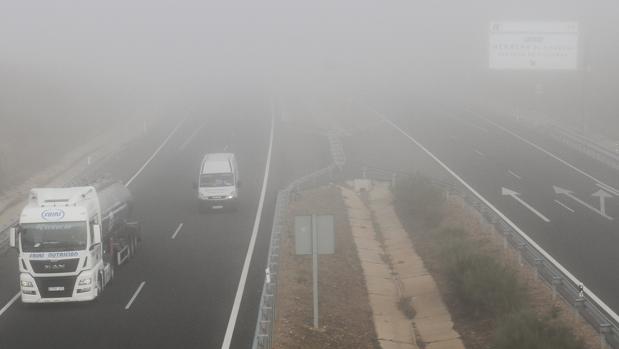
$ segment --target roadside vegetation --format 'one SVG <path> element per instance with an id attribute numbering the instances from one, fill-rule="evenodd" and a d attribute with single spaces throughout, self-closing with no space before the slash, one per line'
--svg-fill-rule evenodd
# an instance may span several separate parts
<path id="1" fill-rule="evenodd" d="M 468 349 L 479 348 L 506 349 L 586 349 L 585 341 L 567 323 L 560 307 L 555 304 L 548 304 L 538 307 L 539 300 L 534 299 L 537 295 L 530 291 L 531 284 L 523 280 L 518 269 L 492 241 L 490 237 L 471 230 L 471 225 L 453 223 L 464 219 L 453 219 L 446 193 L 427 178 L 419 175 L 399 180 L 394 190 L 396 209 L 428 268 L 433 274 L 452 313 L 456 328 L 460 333 Z"/>

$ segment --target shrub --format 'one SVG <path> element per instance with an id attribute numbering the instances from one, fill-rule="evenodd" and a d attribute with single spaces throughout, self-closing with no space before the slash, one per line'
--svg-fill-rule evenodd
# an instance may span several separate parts
<path id="1" fill-rule="evenodd" d="M 394 192 L 395 199 L 399 206 L 405 210 L 422 219 L 424 223 L 430 227 L 436 227 L 442 221 L 443 215 L 443 207 L 445 200 L 445 195 L 444 191 L 432 183 L 430 179 L 421 175 L 413 175 L 415 176 L 402 178 L 397 181 Z"/>
<path id="2" fill-rule="evenodd" d="M 585 347 L 581 339 L 575 335 L 565 326 L 559 323 L 556 319 L 556 313 L 546 315 L 540 319 L 532 310 L 521 310 L 513 313 L 507 316 L 500 322 L 496 332 L 492 347 L 494 349 L 520 349 L 524 348 L 531 349 L 584 349 Z"/>
<path id="3" fill-rule="evenodd" d="M 464 231 L 457 229 L 444 229 L 438 233 L 437 239 L 442 267 L 448 277 L 455 295 L 472 316 L 491 315 L 495 317 L 499 317 L 521 307 L 526 301 L 526 292 L 518 280 L 513 269 L 499 262 L 496 258 L 485 251 L 481 242 L 467 239 Z"/>

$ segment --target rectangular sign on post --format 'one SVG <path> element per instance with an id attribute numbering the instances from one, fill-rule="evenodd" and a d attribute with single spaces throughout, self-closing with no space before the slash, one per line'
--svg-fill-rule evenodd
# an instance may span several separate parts
<path id="1" fill-rule="evenodd" d="M 318 215 L 316 218 L 316 229 L 318 240 L 318 254 L 335 254 L 334 217 L 330 215 Z M 294 226 L 295 234 L 295 251 L 297 255 L 312 255 L 312 216 L 295 216 L 295 222 Z"/>
<path id="2" fill-rule="evenodd" d="M 489 33 L 489 68 L 496 70 L 578 70 L 578 64 L 579 26 L 577 22 L 498 22 L 490 22 Z"/>

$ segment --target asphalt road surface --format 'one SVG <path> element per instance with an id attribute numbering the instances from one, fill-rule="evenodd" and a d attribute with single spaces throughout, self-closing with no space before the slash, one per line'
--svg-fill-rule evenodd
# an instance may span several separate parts
<path id="1" fill-rule="evenodd" d="M 363 165 L 410 173 L 421 169 L 428 170 L 434 176 L 441 172 L 402 131 L 418 141 L 508 217 L 614 310 L 619 311 L 619 215 L 619 193 L 613 190 L 619 187 L 619 176 L 616 171 L 576 151 L 570 149 L 534 130 L 507 119 L 499 118 L 493 115 L 466 112 L 452 113 L 430 108 L 408 112 L 394 112 L 386 115 L 400 130 L 386 122 L 355 134 L 348 141 L 348 158 L 359 167 Z M 444 178 L 450 177 L 444 172 L 437 175 Z M 600 195 L 605 196 L 603 211 Z"/>
<path id="2" fill-rule="evenodd" d="M 15 250 L 0 256 L 0 308 L 9 305 L 0 316 L 0 349 L 25 348 L 221 348 L 228 324 L 257 214 L 262 218 L 258 227 L 255 251 L 249 270 L 230 348 L 250 348 L 262 285 L 276 193 L 286 184 L 296 177 L 327 165 L 330 161 L 326 139 L 319 135 L 305 132 L 297 133 L 274 113 L 272 156 L 262 212 L 257 213 L 268 154 L 272 113 L 268 104 L 256 99 L 236 102 L 212 112 L 172 117 L 150 130 L 148 136 L 134 143 L 104 166 L 111 177 L 126 181 L 138 174 L 128 186 L 135 198 L 135 216 L 142 222 L 144 241 L 136 257 L 117 271 L 115 278 L 97 302 L 80 304 L 23 305 L 20 301 L 8 304 L 18 291 L 17 263 Z M 192 183 L 196 180 L 200 161 L 205 152 L 232 151 L 237 155 L 242 183 L 238 212 L 199 213 Z M 142 171 L 138 171 L 169 135 L 169 140 Z"/>

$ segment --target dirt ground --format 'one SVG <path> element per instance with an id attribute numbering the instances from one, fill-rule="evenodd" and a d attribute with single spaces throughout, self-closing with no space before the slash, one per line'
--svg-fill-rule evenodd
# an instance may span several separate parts
<path id="1" fill-rule="evenodd" d="M 455 328 L 460 334 L 467 349 L 489 349 L 497 324 L 492 320 L 485 318 L 476 318 L 467 313 L 450 292 L 448 281 L 438 268 L 439 263 L 438 256 L 433 250 L 431 237 L 432 233 L 438 229 L 453 227 L 461 228 L 469 232 L 472 239 L 483 240 L 487 242 L 486 248 L 494 250 L 498 258 L 501 258 L 516 271 L 521 283 L 526 286 L 530 301 L 531 308 L 536 310 L 540 316 L 547 314 L 554 308 L 560 309 L 559 320 L 571 328 L 574 333 L 583 338 L 587 348 L 599 348 L 600 343 L 597 333 L 586 323 L 580 318 L 575 319 L 571 309 L 560 297 L 553 301 L 551 289 L 542 281 L 536 280 L 534 270 L 526 264 L 520 265 L 516 251 L 510 248 L 504 250 L 502 240 L 491 225 L 484 222 L 476 211 L 470 207 L 460 197 L 452 196 L 448 200 L 444 208 L 444 219 L 438 228 L 430 229 L 419 224 L 417 219 L 395 207 L 401 220 L 412 239 L 418 252 L 437 283 L 454 321 Z"/>
<path id="2" fill-rule="evenodd" d="M 362 271 L 348 222 L 347 211 L 339 190 L 335 185 L 302 192 L 290 205 L 287 231 L 282 237 L 280 252 L 280 262 L 278 290 L 278 313 L 275 327 L 273 348 L 280 349 L 298 348 L 335 349 L 378 349 L 371 311 Z M 334 215 L 336 242 L 336 253 L 332 255 L 320 255 L 319 261 L 320 329 L 313 330 L 312 283 L 312 256 L 296 256 L 294 249 L 294 215 L 324 214 Z"/>

